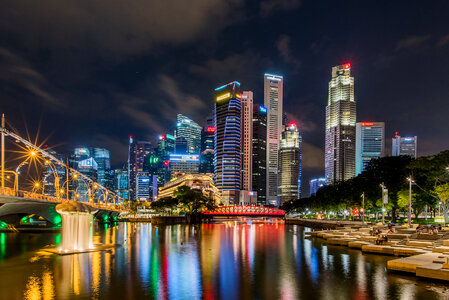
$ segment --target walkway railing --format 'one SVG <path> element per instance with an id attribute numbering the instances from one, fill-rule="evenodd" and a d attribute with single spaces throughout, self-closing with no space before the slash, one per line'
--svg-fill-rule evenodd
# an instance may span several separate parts
<path id="1" fill-rule="evenodd" d="M 38 200 L 50 202 L 55 203 L 63 203 L 64 201 L 68 201 L 67 199 L 50 196 L 32 192 L 12 189 L 7 187 L 3 188 L 0 187 L 0 195 L 16 197 L 33 200 Z M 93 203 L 79 202 L 88 205 L 94 208 L 109 210 L 118 211 L 122 212 L 129 210 L 120 205 L 113 204 L 111 205 L 97 204 Z"/>

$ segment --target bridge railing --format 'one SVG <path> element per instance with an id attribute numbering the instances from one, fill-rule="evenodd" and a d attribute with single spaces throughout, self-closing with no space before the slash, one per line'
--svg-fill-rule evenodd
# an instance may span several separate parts
<path id="1" fill-rule="evenodd" d="M 68 200 L 67 199 L 44 195 L 43 194 L 35 193 L 27 191 L 17 190 L 8 187 L 2 188 L 0 186 L 0 195 L 17 197 L 37 200 L 46 201 L 54 203 L 61 203 Z M 89 203 L 82 202 L 80 203 L 86 204 L 94 208 L 110 210 L 119 211 L 124 211 L 128 210 L 121 205 L 109 205 Z"/>

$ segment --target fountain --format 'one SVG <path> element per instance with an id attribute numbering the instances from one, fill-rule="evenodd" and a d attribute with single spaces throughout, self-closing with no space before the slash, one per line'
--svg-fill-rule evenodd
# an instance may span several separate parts
<path id="1" fill-rule="evenodd" d="M 62 241 L 60 246 L 57 251 L 62 254 L 69 254 L 90 251 L 94 250 L 93 239 L 93 214 L 97 211 L 93 211 L 91 207 L 82 203 L 74 201 L 69 201 L 56 205 L 56 210 L 62 217 Z"/>

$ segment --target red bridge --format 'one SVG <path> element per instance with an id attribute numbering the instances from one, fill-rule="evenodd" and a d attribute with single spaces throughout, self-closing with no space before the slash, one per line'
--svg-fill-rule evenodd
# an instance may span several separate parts
<path id="1" fill-rule="evenodd" d="M 207 216 L 236 216 L 259 217 L 285 217 L 285 211 L 280 209 L 272 208 L 261 206 L 253 206 L 238 205 L 234 206 L 230 206 L 218 207 L 213 210 L 208 210 L 202 213 Z"/>

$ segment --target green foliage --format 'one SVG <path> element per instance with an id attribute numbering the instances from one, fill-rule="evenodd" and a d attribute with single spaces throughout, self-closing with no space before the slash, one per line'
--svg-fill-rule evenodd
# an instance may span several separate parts
<path id="1" fill-rule="evenodd" d="M 187 186 L 180 186 L 173 194 L 174 197 L 165 197 L 151 203 L 151 208 L 157 211 L 157 212 L 165 214 L 165 213 L 170 214 L 176 209 L 182 209 L 181 213 L 184 214 L 194 215 L 199 213 L 206 209 L 211 209 L 215 208 L 215 201 L 211 198 L 204 195 L 201 190 L 196 189 L 192 189 Z"/>
<path id="2" fill-rule="evenodd" d="M 412 207 L 416 215 L 423 211 L 426 205 L 431 208 L 436 206 L 440 200 L 445 204 L 449 198 L 449 174 L 448 170 L 449 162 L 449 151 L 443 151 L 437 155 L 418 158 L 414 160 L 407 156 L 385 157 L 371 161 L 364 172 L 352 179 L 323 187 L 313 196 L 285 203 L 282 208 L 288 211 L 296 211 L 301 212 L 307 209 L 317 212 L 339 212 L 353 208 L 362 208 L 362 193 L 365 193 L 365 211 L 379 212 L 382 207 L 381 183 L 387 188 L 389 201 L 385 208 L 392 212 L 392 220 L 396 220 L 397 211 L 406 211 L 408 207 L 409 195 L 409 184 L 408 177 L 412 177 L 414 181 L 412 196 Z"/>

